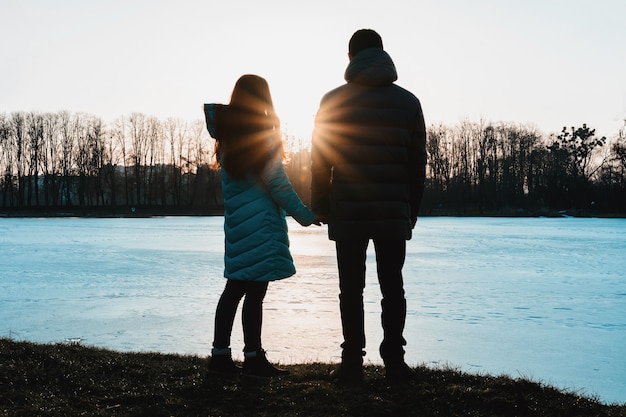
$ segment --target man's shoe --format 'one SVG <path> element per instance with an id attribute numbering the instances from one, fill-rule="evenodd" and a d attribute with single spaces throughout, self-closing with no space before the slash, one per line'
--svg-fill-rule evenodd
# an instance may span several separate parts
<path id="1" fill-rule="evenodd" d="M 363 368 L 361 364 L 350 364 L 342 363 L 338 368 L 331 373 L 331 376 L 334 382 L 340 384 L 354 384 L 362 382 L 364 378 L 363 375 Z"/>
<path id="2" fill-rule="evenodd" d="M 272 377 L 285 376 L 289 374 L 289 371 L 275 367 L 267 360 L 265 350 L 261 350 L 259 351 L 246 353 L 243 366 L 243 374 L 247 376 L 266 378 Z"/>
<path id="3" fill-rule="evenodd" d="M 386 363 L 385 366 L 386 372 L 385 377 L 388 382 L 394 383 L 398 383 L 407 382 L 413 379 L 415 372 L 403 361 L 393 363 Z"/>

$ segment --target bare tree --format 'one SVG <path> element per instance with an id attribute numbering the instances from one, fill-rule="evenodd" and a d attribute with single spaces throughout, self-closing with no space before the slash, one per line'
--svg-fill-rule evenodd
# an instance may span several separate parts
<path id="1" fill-rule="evenodd" d="M 144 187 L 145 187 L 146 202 L 149 204 L 156 204 L 160 201 L 161 204 L 165 205 L 164 177 L 163 173 L 164 157 L 164 137 L 162 124 L 156 117 L 150 117 L 147 121 L 146 128 L 147 154 L 146 162 L 148 170 Z"/>
<path id="2" fill-rule="evenodd" d="M 190 206 L 197 204 L 198 199 L 202 183 L 202 179 L 201 172 L 207 172 L 210 164 L 210 159 L 211 153 L 206 136 L 206 128 L 203 122 L 198 121 L 191 126 L 190 139 L 188 149 L 188 154 L 189 178 L 193 178 L 193 183 L 190 188 L 190 196 L 188 201 Z"/>
<path id="3" fill-rule="evenodd" d="M 88 188 L 86 193 L 90 204 L 94 204 L 100 206 L 105 204 L 103 173 L 106 157 L 106 149 L 104 125 L 101 119 L 94 116 L 90 116 L 85 119 L 86 127 L 88 158 L 88 167 L 87 171 L 88 179 L 87 184 Z"/>
<path id="4" fill-rule="evenodd" d="M 147 157 L 148 150 L 147 143 L 147 136 L 146 132 L 147 128 L 146 115 L 139 113 L 132 113 L 128 119 L 131 145 L 131 156 L 133 163 L 133 169 L 135 185 L 135 195 L 137 204 L 142 204 L 143 200 L 142 190 L 145 190 L 146 181 L 145 176 L 146 168 L 145 164 Z"/>
<path id="5" fill-rule="evenodd" d="M 131 153 L 128 148 L 127 140 L 127 122 L 124 117 L 120 117 L 115 121 L 114 126 L 111 132 L 112 140 L 116 145 L 115 146 L 120 153 L 124 176 L 124 204 L 129 205 L 133 204 L 132 201 L 132 196 L 129 175 L 129 163 L 131 163 Z"/>
<path id="6" fill-rule="evenodd" d="M 13 206 L 14 202 L 14 161 L 15 150 L 14 143 L 14 137 L 12 134 L 12 124 L 10 119 L 4 114 L 0 114 L 0 173 L 2 176 L 1 182 L 2 188 L 2 207 Z"/>
<path id="7" fill-rule="evenodd" d="M 105 158 L 103 161 L 103 181 L 104 187 L 108 189 L 109 203 L 114 210 L 117 205 L 117 179 L 116 172 L 119 162 L 120 164 L 121 153 L 118 152 L 119 146 L 119 142 L 114 137 L 112 133 L 106 133 L 105 144 L 105 153 L 104 151 Z"/>
<path id="8" fill-rule="evenodd" d="M 46 113 L 43 119 L 43 127 L 44 143 L 43 148 L 42 171 L 44 178 L 44 204 L 47 206 L 57 206 L 59 202 L 58 188 L 59 189 L 57 178 L 61 172 L 60 167 L 60 159 L 59 120 L 58 114 L 50 113 Z"/>
<path id="9" fill-rule="evenodd" d="M 26 204 L 30 207 L 33 203 L 33 198 L 35 206 L 39 206 L 39 176 L 40 160 L 43 153 L 42 151 L 44 138 L 43 135 L 43 115 L 33 112 L 26 114 L 26 134 L 27 139 L 25 145 L 26 173 Z"/>
<path id="10" fill-rule="evenodd" d="M 438 192 L 442 192 L 449 189 L 452 176 L 452 170 L 450 158 L 450 154 L 452 145 L 452 133 L 450 129 L 443 125 L 428 127 L 427 142 L 427 151 L 429 156 L 428 161 L 428 175 L 430 188 Z"/>
<path id="11" fill-rule="evenodd" d="M 182 199 L 181 195 L 182 189 L 182 163 L 183 148 L 188 128 L 187 124 L 172 118 L 170 118 L 166 121 L 164 129 L 169 146 L 170 159 L 169 157 L 169 187 L 172 198 L 172 202 L 175 206 L 180 205 Z"/>
<path id="12" fill-rule="evenodd" d="M 15 155 L 15 161 L 17 180 L 17 204 L 20 208 L 24 206 L 25 202 L 25 178 L 24 174 L 26 170 L 25 143 L 26 139 L 26 118 L 24 112 L 16 112 L 11 115 L 12 129 L 12 134 L 14 138 L 13 144 Z"/>
<path id="13" fill-rule="evenodd" d="M 73 124 L 72 115 L 66 111 L 62 111 L 59 115 L 59 123 L 61 147 L 61 174 L 62 178 L 61 203 L 67 206 L 71 206 L 73 202 L 73 182 L 75 150 L 76 143 L 75 138 L 75 129 Z"/>

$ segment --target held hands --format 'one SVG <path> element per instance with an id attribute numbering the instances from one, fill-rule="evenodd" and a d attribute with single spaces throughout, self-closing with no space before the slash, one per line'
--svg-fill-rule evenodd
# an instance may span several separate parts
<path id="1" fill-rule="evenodd" d="M 323 223 L 327 223 L 327 216 L 321 216 L 315 213 L 314 212 L 315 216 L 312 222 L 305 221 L 301 221 L 304 219 L 295 218 L 301 226 L 308 227 L 312 225 L 321 226 L 322 226 Z"/>
<path id="2" fill-rule="evenodd" d="M 317 226 L 321 226 L 323 224 L 327 224 L 328 222 L 328 217 L 329 216 L 316 214 L 315 220 L 311 223 Z"/>

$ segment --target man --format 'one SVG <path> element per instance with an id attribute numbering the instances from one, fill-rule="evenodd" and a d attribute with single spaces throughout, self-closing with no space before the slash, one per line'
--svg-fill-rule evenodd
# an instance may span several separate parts
<path id="1" fill-rule="evenodd" d="M 380 348 L 380 353 L 385 365 L 387 380 L 394 382 L 410 380 L 413 372 L 404 360 L 406 342 L 403 336 L 406 314 L 402 272 L 406 250 L 406 240 L 411 239 L 424 189 L 426 158 L 426 137 L 425 124 L 420 102 L 412 93 L 396 85 L 397 75 L 392 59 L 384 50 L 381 37 L 371 29 L 362 29 L 354 33 L 349 42 L 349 63 L 345 72 L 345 84 L 329 92 L 323 97 L 316 117 L 312 145 L 312 210 L 328 223 L 329 238 L 335 241 L 339 273 L 341 318 L 344 339 L 341 365 L 335 374 L 337 381 L 355 382 L 363 380 L 363 360 L 365 344 L 363 298 L 366 252 L 370 239 L 375 245 L 378 278 L 382 295 L 382 324 L 384 335 Z"/>

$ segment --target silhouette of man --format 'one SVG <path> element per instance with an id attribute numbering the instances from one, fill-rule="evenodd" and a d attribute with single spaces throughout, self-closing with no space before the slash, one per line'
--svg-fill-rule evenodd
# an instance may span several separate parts
<path id="1" fill-rule="evenodd" d="M 312 209 L 328 223 L 329 238 L 335 242 L 339 276 L 341 317 L 343 336 L 341 365 L 334 374 L 339 382 L 357 382 L 363 379 L 363 358 L 365 345 L 363 295 L 365 284 L 366 251 L 370 240 L 374 242 L 378 278 L 382 295 L 382 325 L 384 336 L 380 349 L 388 380 L 395 382 L 409 380 L 414 372 L 404 361 L 406 340 L 402 337 L 407 313 L 402 272 L 406 251 L 406 240 L 411 239 L 424 189 L 426 159 L 426 129 L 420 101 L 410 92 L 396 85 L 397 73 L 391 57 L 384 51 L 381 36 L 370 28 L 355 31 L 349 42 L 349 63 L 345 72 L 346 84 L 332 90 L 323 96 L 316 116 L 312 144 L 312 180 L 311 187 Z"/>

